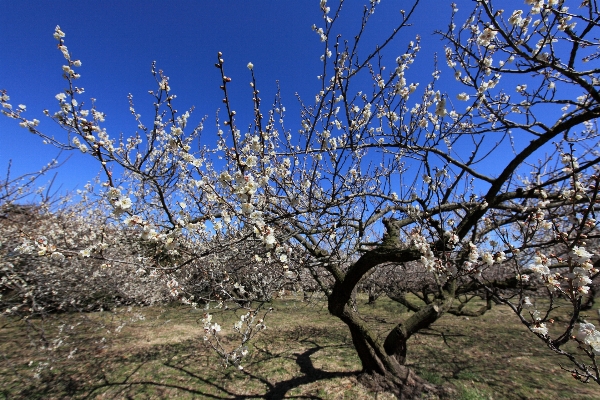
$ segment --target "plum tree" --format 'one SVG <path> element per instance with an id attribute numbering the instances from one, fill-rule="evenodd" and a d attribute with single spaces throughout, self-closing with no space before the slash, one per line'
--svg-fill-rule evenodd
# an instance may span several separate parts
<path id="1" fill-rule="evenodd" d="M 411 398 L 423 391 L 438 391 L 405 365 L 408 339 L 447 313 L 465 314 L 464 302 L 476 296 L 487 301 L 477 314 L 482 314 L 495 302 L 507 304 L 526 327 L 546 345 L 572 362 L 569 370 L 577 380 L 600 382 L 600 372 L 595 358 L 600 349 L 600 332 L 581 315 L 582 302 L 599 270 L 599 262 L 590 251 L 598 234 L 595 216 L 598 206 L 598 133 L 600 70 L 590 63 L 599 57 L 599 11 L 595 1 L 527 0 L 523 9 L 501 10 L 497 1 L 476 1 L 464 21 L 458 21 L 458 6 L 452 3 L 453 16 L 446 30 L 436 31 L 445 44 L 445 60 L 450 74 L 436 63 L 430 82 L 409 82 L 409 71 L 421 47 L 418 35 L 390 59 L 384 57 L 410 20 L 419 1 L 403 12 L 395 29 L 370 52 L 363 52 L 363 33 L 379 3 L 372 0 L 364 9 L 360 30 L 348 40 L 335 33 L 341 17 L 342 0 L 334 11 L 322 0 L 323 21 L 313 27 L 324 47 L 319 89 L 314 99 L 301 103 L 301 125 L 296 132 L 285 127 L 286 110 L 279 95 L 267 112 L 261 101 L 252 63 L 247 64 L 252 76 L 254 122 L 242 133 L 228 90 L 233 80 L 226 74 L 223 55 L 219 52 L 215 66 L 220 71 L 225 115 L 216 119 L 217 144 L 213 147 L 197 145 L 204 124 L 188 129 L 189 112 L 177 113 L 168 78 L 153 67 L 158 89 L 153 91 L 155 110 L 151 127 L 145 125 L 130 103 L 141 133 L 126 139 L 113 139 L 102 126 L 103 113 L 76 100 L 81 92 L 74 84 L 80 62 L 72 58 L 59 27 L 54 33 L 68 64 L 63 69 L 69 88 L 57 96 L 59 111 L 50 115 L 68 134 L 65 141 L 43 133 L 3 96 L 4 112 L 26 128 L 63 149 L 78 149 L 97 159 L 105 173 L 103 196 L 116 219 L 139 230 L 140 239 L 152 248 L 139 259 L 146 269 L 172 274 L 168 282 L 174 295 L 187 302 L 197 302 L 177 274 L 196 270 L 211 258 L 210 268 L 195 277 L 215 277 L 216 290 L 202 291 L 205 301 L 246 301 L 241 291 L 272 284 L 279 290 L 287 279 L 309 275 L 327 298 L 330 313 L 346 324 L 363 367 L 365 382 L 375 387 L 393 390 L 400 398 Z M 388 294 L 414 312 L 407 320 L 399 321 L 382 341 L 363 320 L 351 300 L 359 287 L 377 274 L 391 278 Z M 553 323 L 556 300 L 569 304 L 572 317 L 565 324 Z M 217 339 L 220 329 L 207 314 L 204 321 L 207 336 Z M 236 263 L 246 271 L 233 281 L 226 268 Z M 576 351 L 564 350 L 568 342 L 577 342 Z M 405 295 L 408 290 L 419 296 L 419 302 Z M 235 254 L 243 247 L 245 258 Z"/>

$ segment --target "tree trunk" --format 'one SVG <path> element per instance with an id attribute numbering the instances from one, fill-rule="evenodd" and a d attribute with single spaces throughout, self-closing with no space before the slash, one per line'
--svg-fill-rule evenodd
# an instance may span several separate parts
<path id="1" fill-rule="evenodd" d="M 381 245 L 365 253 L 344 273 L 330 265 L 330 271 L 336 280 L 331 292 L 328 296 L 328 308 L 331 314 L 341 319 L 349 328 L 354 345 L 362 364 L 361 382 L 375 391 L 391 391 L 400 399 L 409 399 L 420 398 L 422 393 L 428 393 L 439 397 L 444 393 L 441 389 L 419 377 L 405 365 L 407 341 L 413 333 L 432 324 L 451 304 L 450 300 L 447 305 L 437 305 L 431 304 L 416 312 L 411 318 L 395 327 L 384 343 L 377 339 L 377 335 L 372 332 L 352 307 L 352 296 L 360 280 L 374 268 L 388 262 L 407 262 L 417 260 L 422 256 L 418 249 L 401 247 L 399 238 L 400 230 L 393 220 L 383 220 L 386 231 Z"/>
<path id="2" fill-rule="evenodd" d="M 384 348 L 387 354 L 394 357 L 400 364 L 404 364 L 406 360 L 407 344 L 408 339 L 415 333 L 430 326 L 434 322 L 443 315 L 443 307 L 437 304 L 431 304 L 422 308 L 405 321 L 398 324 L 388 335 L 384 343 Z"/>
<path id="3" fill-rule="evenodd" d="M 441 389 L 419 377 L 409 368 L 403 364 L 406 357 L 406 340 L 399 338 L 398 346 L 394 347 L 394 353 L 388 354 L 385 347 L 368 328 L 351 307 L 345 306 L 342 314 L 336 316 L 342 320 L 349 328 L 354 345 L 362 365 L 362 370 L 359 380 L 370 389 L 376 391 L 388 391 L 393 393 L 400 399 L 411 399 L 418 398 L 424 393 L 440 396 L 442 393 Z M 404 349 L 403 353 L 397 349 Z"/>
<path id="4" fill-rule="evenodd" d="M 370 305 L 374 305 L 377 299 L 378 298 L 374 292 L 370 290 L 368 294 L 368 304 Z"/>

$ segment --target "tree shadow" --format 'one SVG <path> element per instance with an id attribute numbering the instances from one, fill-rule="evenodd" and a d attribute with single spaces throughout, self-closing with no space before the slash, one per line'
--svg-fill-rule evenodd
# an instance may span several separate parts
<path id="1" fill-rule="evenodd" d="M 329 347 L 339 347 L 337 346 L 322 346 L 313 341 L 309 341 L 305 340 L 300 342 L 314 345 L 301 353 L 294 353 L 295 362 L 300 368 L 300 375 L 289 379 L 273 383 L 266 378 L 244 370 L 242 372 L 246 377 L 259 382 L 267 387 L 267 391 L 263 394 L 241 395 L 235 393 L 221 385 L 210 381 L 183 367 L 167 363 L 165 365 L 213 387 L 221 392 L 225 393 L 226 397 L 218 397 L 210 394 L 210 398 L 231 399 L 265 399 L 274 400 L 283 399 L 289 391 L 300 386 L 328 379 L 353 376 L 357 375 L 358 371 L 340 372 L 334 372 L 326 371 L 320 368 L 316 368 L 311 360 L 311 356 L 319 351 Z M 267 349 L 258 349 L 257 350 L 264 354 L 266 358 L 261 358 L 260 362 L 264 362 L 267 359 L 282 358 L 282 356 L 274 354 Z M 307 399 L 321 399 L 321 397 L 300 395 L 286 398 Z"/>
<path id="2" fill-rule="evenodd" d="M 304 340 L 303 343 L 309 343 L 314 346 L 301 353 L 294 353 L 296 363 L 300 368 L 301 375 L 273 384 L 267 380 L 247 372 L 244 373 L 253 379 L 257 379 L 263 383 L 269 388 L 262 398 L 275 400 L 284 398 L 285 394 L 291 390 L 300 386 L 316 382 L 320 380 L 343 377 L 356 376 L 359 371 L 341 372 L 334 372 L 326 371 L 320 368 L 315 367 L 310 357 L 317 352 L 328 347 L 338 347 L 336 346 L 322 346 L 311 340 Z M 320 397 L 312 396 L 313 397 L 301 396 L 289 398 L 301 398 L 320 399 Z"/>
<path id="3" fill-rule="evenodd" d="M 194 368 L 187 365 L 181 365 L 186 359 L 180 359 L 176 363 L 173 356 L 161 364 L 178 372 L 214 390 L 189 387 L 175 383 L 171 383 L 148 380 L 140 380 L 133 378 L 143 367 L 150 360 L 143 355 L 138 360 L 139 364 L 124 377 L 112 381 L 104 374 L 101 379 L 102 383 L 95 385 L 84 398 L 93 398 L 101 391 L 106 396 L 105 390 L 110 389 L 116 390 L 108 398 L 129 398 L 127 391 L 134 387 L 151 386 L 156 388 L 173 389 L 191 394 L 199 398 L 214 399 L 230 399 L 234 400 L 251 399 L 321 399 L 321 397 L 311 395 L 285 396 L 290 391 L 301 386 L 328 379 L 355 376 L 360 372 L 358 371 L 330 372 L 314 366 L 311 356 L 318 352 L 327 348 L 339 347 L 344 345 L 321 346 L 313 340 L 299 340 L 300 343 L 311 345 L 308 349 L 288 355 L 275 353 L 266 348 L 255 348 L 261 355 L 258 360 L 248 365 L 258 364 L 279 358 L 292 358 L 300 370 L 294 377 L 274 383 L 266 377 L 244 370 L 240 371 L 244 376 L 265 386 L 267 390 L 263 393 L 241 394 L 212 379 L 200 376 Z M 194 365 L 198 364 L 189 356 Z"/>

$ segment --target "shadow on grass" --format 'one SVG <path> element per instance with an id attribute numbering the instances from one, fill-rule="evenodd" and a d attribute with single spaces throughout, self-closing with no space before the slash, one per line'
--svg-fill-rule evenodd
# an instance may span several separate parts
<path id="1" fill-rule="evenodd" d="M 295 362 L 300 368 L 301 375 L 273 384 L 264 378 L 259 377 L 245 371 L 246 375 L 263 383 L 268 387 L 268 391 L 262 397 L 266 399 L 283 399 L 286 393 L 291 390 L 300 386 L 316 382 L 320 380 L 343 377 L 355 376 L 359 371 L 341 372 L 329 372 L 315 367 L 310 357 L 317 352 L 328 347 L 338 347 L 336 346 L 321 346 L 313 341 L 301 341 L 304 343 L 310 343 L 314 346 L 301 353 L 293 353 L 296 357 Z M 320 397 L 312 396 L 298 396 L 288 398 L 301 398 L 320 399 Z"/>
<path id="2" fill-rule="evenodd" d="M 185 385 L 149 380 L 140 380 L 133 378 L 143 367 L 149 361 L 147 355 L 138 354 L 134 356 L 140 363 L 122 379 L 110 381 L 105 374 L 101 379 L 104 383 L 97 384 L 90 390 L 85 398 L 93 398 L 101 392 L 104 398 L 132 398 L 128 395 L 129 390 L 141 387 L 152 387 L 162 389 L 172 389 L 186 393 L 198 398 L 217 399 L 275 399 L 322 399 L 321 397 L 310 395 L 285 396 L 288 392 L 301 386 L 328 379 L 355 376 L 360 371 L 334 372 L 327 371 L 316 367 L 310 357 L 323 349 L 344 346 L 339 345 L 322 346 L 312 340 L 300 340 L 300 343 L 310 345 L 309 349 L 289 355 L 274 353 L 265 348 L 255 348 L 260 355 L 251 365 L 257 365 L 276 359 L 293 359 L 299 370 L 292 378 L 276 382 L 261 373 L 254 373 L 244 370 L 240 372 L 251 381 L 263 385 L 266 389 L 265 393 L 244 394 L 236 393 L 237 390 L 230 389 L 213 377 L 208 378 L 199 375 L 197 368 L 191 368 L 178 362 L 174 362 L 173 357 L 160 365 L 175 370 L 207 388 L 199 389 L 193 384 Z M 197 363 L 191 360 L 196 367 Z M 107 392 L 111 392 L 109 397 Z"/>

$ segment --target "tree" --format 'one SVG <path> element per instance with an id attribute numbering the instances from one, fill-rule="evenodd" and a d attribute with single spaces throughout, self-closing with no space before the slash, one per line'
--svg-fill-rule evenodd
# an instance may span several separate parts
<path id="1" fill-rule="evenodd" d="M 408 24 L 418 2 L 402 13 L 397 27 L 371 52 L 362 52 L 362 35 L 378 5 L 375 0 L 365 7 L 359 32 L 348 41 L 335 34 L 344 1 L 334 11 L 322 0 L 323 27 L 313 26 L 323 45 L 321 86 L 313 102 L 300 102 L 302 125 L 297 133 L 285 127 L 285 108 L 279 95 L 268 112 L 262 105 L 252 63 L 247 64 L 252 74 L 254 121 L 242 134 L 227 90 L 233 79 L 227 77 L 222 53 L 215 64 L 221 75 L 225 114 L 215 122 L 219 139 L 215 149 L 198 144 L 203 124 L 186 133 L 189 113 L 176 113 L 167 76 L 153 68 L 158 88 L 153 92 L 155 109 L 152 127 L 146 127 L 130 104 L 141 133 L 128 139 L 112 139 L 102 127 L 103 114 L 74 100 L 80 94 L 74 83 L 80 62 L 72 59 L 58 26 L 54 35 L 69 64 L 63 67 L 69 88 L 57 96 L 61 109 L 51 117 L 67 132 L 68 140 L 60 141 L 41 132 L 17 110 L 4 111 L 28 129 L 63 149 L 78 149 L 98 159 L 106 175 L 104 198 L 124 223 L 139 227 L 141 240 L 154 245 L 144 260 L 146 268 L 172 272 L 196 267 L 207 257 L 231 259 L 234 245 L 249 246 L 255 263 L 267 259 L 282 267 L 269 275 L 294 276 L 307 270 L 328 299 L 329 311 L 348 326 L 368 384 L 393 390 L 402 398 L 411 398 L 423 391 L 438 391 L 404 365 L 408 339 L 446 313 L 462 314 L 464 298 L 481 297 L 487 301 L 482 313 L 495 302 L 507 304 L 539 340 L 572 362 L 570 371 L 577 380 L 600 382 L 596 354 L 600 349 L 600 333 L 591 323 L 580 321 L 582 301 L 600 266 L 589 249 L 597 235 L 598 182 L 597 119 L 600 115 L 600 70 L 586 63 L 600 57 L 598 38 L 600 14 L 595 1 L 527 0 L 525 10 L 502 11 L 494 1 L 477 1 L 463 24 L 456 3 L 448 29 L 436 32 L 445 44 L 445 57 L 450 73 L 435 64 L 431 82 L 410 83 L 410 67 L 420 49 L 419 36 L 392 62 L 383 56 Z M 416 281 L 407 287 L 388 288 L 390 295 L 415 312 L 405 321 L 400 321 L 381 342 L 352 305 L 352 297 L 369 276 L 382 271 L 395 277 L 397 282 Z M 550 324 L 557 300 L 567 303 L 573 315 L 565 325 Z M 174 278 L 170 281 L 178 296 L 193 302 L 184 285 Z M 219 329 L 206 317 L 206 334 L 217 337 Z M 219 288 L 227 288 L 230 274 L 221 273 Z M 530 293 L 546 297 L 547 303 L 531 301 Z M 239 286 L 227 292 L 239 303 Z M 404 294 L 409 290 L 422 300 L 417 304 Z M 564 350 L 568 342 L 577 342 L 577 350 Z"/>

